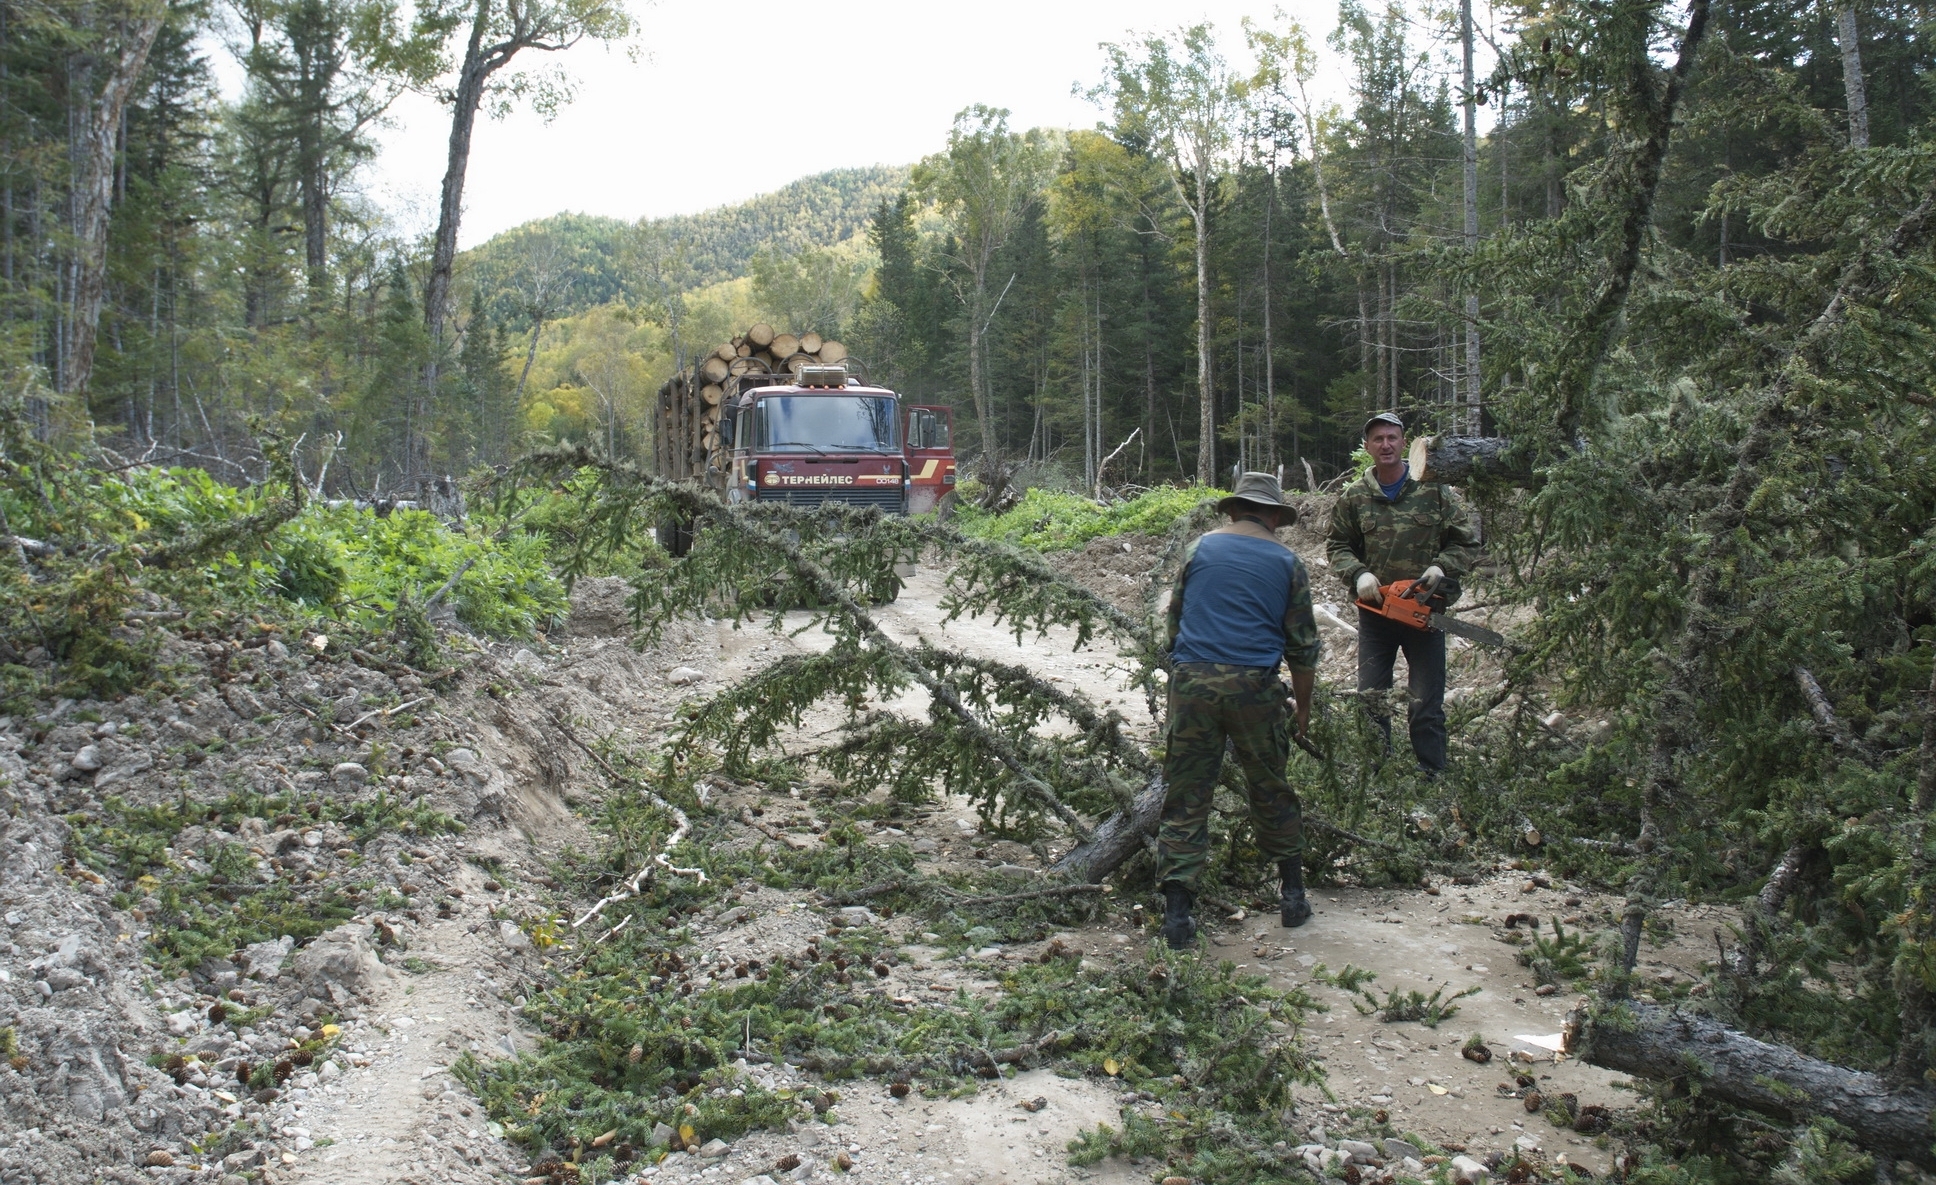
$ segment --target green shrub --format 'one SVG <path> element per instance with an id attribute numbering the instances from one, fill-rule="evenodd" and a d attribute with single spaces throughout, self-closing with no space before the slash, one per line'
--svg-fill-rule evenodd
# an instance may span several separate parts
<path id="1" fill-rule="evenodd" d="M 447 597 L 459 621 L 476 630 L 498 636 L 525 636 L 562 618 L 568 606 L 564 585 L 550 569 L 543 538 L 515 532 L 497 540 L 478 527 L 457 531 L 426 511 L 398 510 L 384 516 L 348 507 L 315 507 L 285 528 L 277 544 L 286 571 L 296 570 L 290 559 L 297 559 L 315 586 L 328 587 L 330 573 L 341 571 L 337 599 L 329 606 L 342 616 L 386 621 L 402 594 L 419 603 L 432 594 L 467 560 L 476 558 Z M 290 583 L 281 585 L 286 595 L 297 595 Z"/>
<path id="2" fill-rule="evenodd" d="M 967 535 L 1047 551 L 1077 548 L 1096 538 L 1125 533 L 1160 535 L 1207 500 L 1222 497 L 1223 491 L 1202 487 L 1161 486 L 1121 503 L 1102 505 L 1076 494 L 1038 488 L 1029 490 L 1018 505 L 1004 514 L 993 515 L 968 505 L 957 510 L 956 524 Z"/>
<path id="3" fill-rule="evenodd" d="M 456 529 L 424 510 L 397 510 L 385 515 L 349 506 L 311 505 L 268 539 L 266 548 L 250 554 L 225 553 L 203 567 L 194 579 L 213 600 L 247 605 L 271 591 L 299 604 L 382 626 L 402 594 L 422 602 L 468 559 L 476 557 L 447 598 L 461 623 L 495 636 L 524 636 L 562 617 L 567 607 L 564 587 L 548 567 L 544 538 L 516 532 L 497 539 L 476 524 Z M 261 510 L 266 500 L 261 493 L 224 485 L 202 470 L 147 468 L 99 482 L 98 520 L 112 532 L 171 539 Z"/>

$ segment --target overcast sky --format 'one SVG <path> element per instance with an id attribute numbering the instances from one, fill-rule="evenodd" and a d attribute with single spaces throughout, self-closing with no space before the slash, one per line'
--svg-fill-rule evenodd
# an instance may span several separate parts
<path id="1" fill-rule="evenodd" d="M 472 246 L 511 226 L 566 209 L 626 219 L 694 212 L 772 190 L 792 179 L 836 167 L 911 163 L 941 146 L 955 112 L 976 101 L 1012 110 L 1012 126 L 1093 127 L 1100 112 L 1071 89 L 1098 81 L 1103 58 L 1097 44 L 1206 19 L 1218 26 L 1230 56 L 1245 61 L 1241 17 L 1271 21 L 1271 0 L 1204 0 L 1192 7 L 1152 0 L 980 0 L 948 5 L 862 0 L 736 0 L 730 3 L 666 0 L 648 5 L 633 1 L 640 22 L 639 61 L 590 43 L 555 57 L 578 82 L 578 97 L 548 125 L 529 113 L 479 123 L 471 155 L 461 242 Z M 364 187 L 410 232 L 432 226 L 448 137 L 448 112 L 428 99 L 408 95 L 394 107 Z M 1336 23 L 1336 0 L 1292 0 L 1282 8 L 1304 23 L 1318 47 Z M 1336 70 L 1324 90 L 1342 93 Z"/>

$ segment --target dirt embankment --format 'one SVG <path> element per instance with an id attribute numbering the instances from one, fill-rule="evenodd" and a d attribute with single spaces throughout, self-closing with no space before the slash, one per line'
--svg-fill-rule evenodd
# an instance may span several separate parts
<path id="1" fill-rule="evenodd" d="M 623 642 L 623 586 L 592 580 L 575 597 L 578 636 L 532 647 L 454 643 L 455 691 L 426 687 L 415 673 L 313 638 L 171 638 L 163 647 L 179 693 L 110 703 L 62 701 L 34 719 L 0 717 L 0 987 L 0 1182 L 97 1180 L 498 1180 L 523 1163 L 442 1070 L 463 1050 L 496 1057 L 523 1045 L 514 1010 L 534 971 L 529 940 L 504 918 L 539 913 L 553 904 L 546 864 L 562 846 L 587 838 L 567 799 L 585 761 L 564 749 L 549 719 L 556 712 L 643 744 L 670 720 L 672 692 L 664 672 L 717 653 L 689 628 L 642 655 Z M 197 951 L 247 929 L 223 924 L 222 912 L 303 935 L 199 957 Z M 146 857 L 147 880 L 115 875 L 132 852 Z M 106 876 L 81 862 L 90 852 L 109 859 Z M 178 892 L 204 907 L 184 916 Z"/>

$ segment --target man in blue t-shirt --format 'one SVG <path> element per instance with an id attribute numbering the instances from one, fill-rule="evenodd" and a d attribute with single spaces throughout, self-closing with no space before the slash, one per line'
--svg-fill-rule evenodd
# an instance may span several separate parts
<path id="1" fill-rule="evenodd" d="M 1282 878 L 1281 919 L 1285 927 L 1301 926 L 1311 916 L 1302 881 L 1301 807 L 1285 777 L 1293 720 L 1298 736 L 1306 731 L 1320 644 L 1305 570 L 1296 553 L 1277 539 L 1276 532 L 1297 519 L 1273 476 L 1247 472 L 1218 507 L 1232 521 L 1192 542 L 1172 590 L 1167 619 L 1171 668 L 1165 766 L 1167 792 L 1158 838 L 1158 879 L 1165 897 L 1164 936 L 1173 950 L 1188 947 L 1195 937 L 1194 893 L 1209 851 L 1208 817 L 1228 740 L 1245 774 L 1254 829 L 1262 853 L 1277 864 Z M 1280 661 L 1290 669 L 1294 702 L 1288 702 L 1277 673 Z"/>

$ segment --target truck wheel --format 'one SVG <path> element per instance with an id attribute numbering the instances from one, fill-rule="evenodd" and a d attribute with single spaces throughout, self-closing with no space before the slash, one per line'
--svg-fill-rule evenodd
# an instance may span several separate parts
<path id="1" fill-rule="evenodd" d="M 689 553 L 693 540 L 692 524 L 688 521 L 674 518 L 660 522 L 656 532 L 658 544 L 672 558 L 683 558 Z"/>

